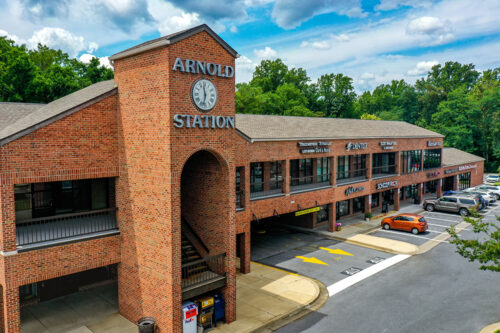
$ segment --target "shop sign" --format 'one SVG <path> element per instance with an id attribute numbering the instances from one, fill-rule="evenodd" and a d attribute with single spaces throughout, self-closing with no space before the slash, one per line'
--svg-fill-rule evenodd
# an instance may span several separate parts
<path id="1" fill-rule="evenodd" d="M 378 144 L 382 147 L 383 150 L 393 150 L 395 145 L 397 145 L 397 142 L 395 141 L 383 141 Z"/>
<path id="2" fill-rule="evenodd" d="M 389 181 L 377 184 L 376 187 L 377 190 L 389 188 L 397 186 L 398 182 L 395 180 L 393 181 Z"/>
<path id="3" fill-rule="evenodd" d="M 445 170 L 444 173 L 447 174 L 458 172 L 458 169 L 447 169 L 449 170 Z"/>
<path id="4" fill-rule="evenodd" d="M 428 141 L 427 144 L 428 147 L 432 147 L 441 146 L 442 144 L 442 142 L 438 141 L 434 142 L 432 141 Z"/>
<path id="5" fill-rule="evenodd" d="M 346 146 L 346 151 L 355 150 L 362 150 L 367 148 L 367 143 L 359 143 L 349 142 Z"/>
<path id="6" fill-rule="evenodd" d="M 440 171 L 436 171 L 428 173 L 427 172 L 427 177 L 432 178 L 430 177 L 435 177 L 440 175 Z"/>
<path id="7" fill-rule="evenodd" d="M 178 71 L 188 73 L 198 74 L 202 74 L 221 77 L 232 78 L 235 72 L 233 67 L 229 65 L 223 66 L 220 64 L 216 64 L 209 62 L 187 59 L 183 60 L 178 57 L 175 61 L 173 68 L 173 71 Z"/>
<path id="8" fill-rule="evenodd" d="M 458 170 L 461 171 L 475 168 L 478 166 L 476 165 L 462 165 L 464 166 L 459 166 Z"/>
<path id="9" fill-rule="evenodd" d="M 330 148 L 329 147 L 331 144 L 331 142 L 298 142 L 298 146 L 300 149 L 300 153 L 304 154 L 311 153 L 326 153 L 330 152 Z"/>
<path id="10" fill-rule="evenodd" d="M 348 196 L 353 193 L 360 192 L 365 190 L 365 187 L 358 187 L 356 188 L 351 186 L 349 187 L 345 190 L 345 195 Z"/>
<path id="11" fill-rule="evenodd" d="M 308 209 L 302 210 L 295 212 L 295 216 L 299 216 L 311 213 L 316 212 L 320 210 L 320 207 L 313 207 Z"/>
<path id="12" fill-rule="evenodd" d="M 234 117 L 230 116 L 220 116 L 198 115 L 194 115 L 176 114 L 173 119 L 174 123 L 174 127 L 179 128 L 209 128 L 213 129 L 220 128 L 235 128 L 235 122 Z"/>

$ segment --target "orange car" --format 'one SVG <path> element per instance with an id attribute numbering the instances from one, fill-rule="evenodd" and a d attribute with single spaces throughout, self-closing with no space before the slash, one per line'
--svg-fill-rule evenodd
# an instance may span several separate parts
<path id="1" fill-rule="evenodd" d="M 428 227 L 427 223 L 423 216 L 415 214 L 409 214 L 401 214 L 394 216 L 384 218 L 381 222 L 381 226 L 386 230 L 393 229 L 397 229 L 401 230 L 410 231 L 414 234 L 418 234 L 420 232 L 424 232 Z"/>

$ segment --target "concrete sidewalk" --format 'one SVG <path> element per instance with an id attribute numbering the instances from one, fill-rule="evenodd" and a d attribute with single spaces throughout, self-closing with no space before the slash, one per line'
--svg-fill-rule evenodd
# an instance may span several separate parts
<path id="1" fill-rule="evenodd" d="M 273 331 L 321 307 L 329 297 L 326 289 L 321 283 L 306 277 L 275 268 L 252 262 L 250 274 L 237 274 L 237 312 L 236 321 L 230 324 L 219 325 L 213 332 L 268 332 Z"/>
<path id="2" fill-rule="evenodd" d="M 423 212 L 422 205 L 408 205 L 397 211 L 391 211 L 387 213 L 372 217 L 368 222 L 359 217 L 358 221 L 351 219 L 346 224 L 348 225 L 343 225 L 341 231 L 329 232 L 326 224 L 315 229 L 311 229 L 288 225 L 283 225 L 288 228 L 307 233 L 319 234 L 327 238 L 330 238 L 353 244 L 396 254 L 416 254 L 418 251 L 418 247 L 410 243 L 385 238 L 365 235 L 381 227 L 380 226 L 381 220 L 386 217 L 402 213 L 413 213 L 417 214 Z M 339 222 L 342 223 L 341 219 Z"/>

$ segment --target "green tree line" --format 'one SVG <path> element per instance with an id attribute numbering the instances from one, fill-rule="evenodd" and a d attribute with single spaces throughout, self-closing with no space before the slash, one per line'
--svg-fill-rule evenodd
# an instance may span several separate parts
<path id="1" fill-rule="evenodd" d="M 25 45 L 18 45 L 5 37 L 0 37 L 0 102 L 20 102 L 47 103 L 97 82 L 113 78 L 113 70 L 100 65 L 99 59 L 94 58 L 87 64 L 75 59 L 71 58 L 60 50 L 55 50 L 39 44 L 37 48 L 33 50 L 28 49 Z"/>
<path id="2" fill-rule="evenodd" d="M 236 112 L 240 113 L 324 117 L 334 117 L 406 121 L 445 135 L 444 145 L 454 147 L 484 157 L 486 169 L 490 171 L 496 171 L 500 164 L 500 68 L 478 72 L 473 64 L 461 64 L 457 62 L 447 62 L 443 65 L 435 65 L 426 76 L 411 84 L 401 80 L 394 80 L 390 83 L 377 86 L 373 91 L 366 91 L 359 95 L 355 91 L 352 78 L 342 74 L 323 74 L 313 83 L 303 68 L 290 68 L 280 59 L 275 60 L 264 60 L 256 67 L 251 82 L 237 84 L 236 99 Z"/>

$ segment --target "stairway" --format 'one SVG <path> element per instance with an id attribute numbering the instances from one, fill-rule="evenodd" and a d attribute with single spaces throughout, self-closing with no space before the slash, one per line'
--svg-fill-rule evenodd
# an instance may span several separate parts
<path id="1" fill-rule="evenodd" d="M 202 259 L 201 257 L 194 247 L 184 234 L 182 232 L 181 239 L 181 245 L 182 265 L 184 265 Z M 186 278 L 191 277 L 195 275 L 200 274 L 209 270 L 207 264 L 204 262 L 198 264 L 190 266 L 183 270 L 183 274 L 182 279 Z"/>

